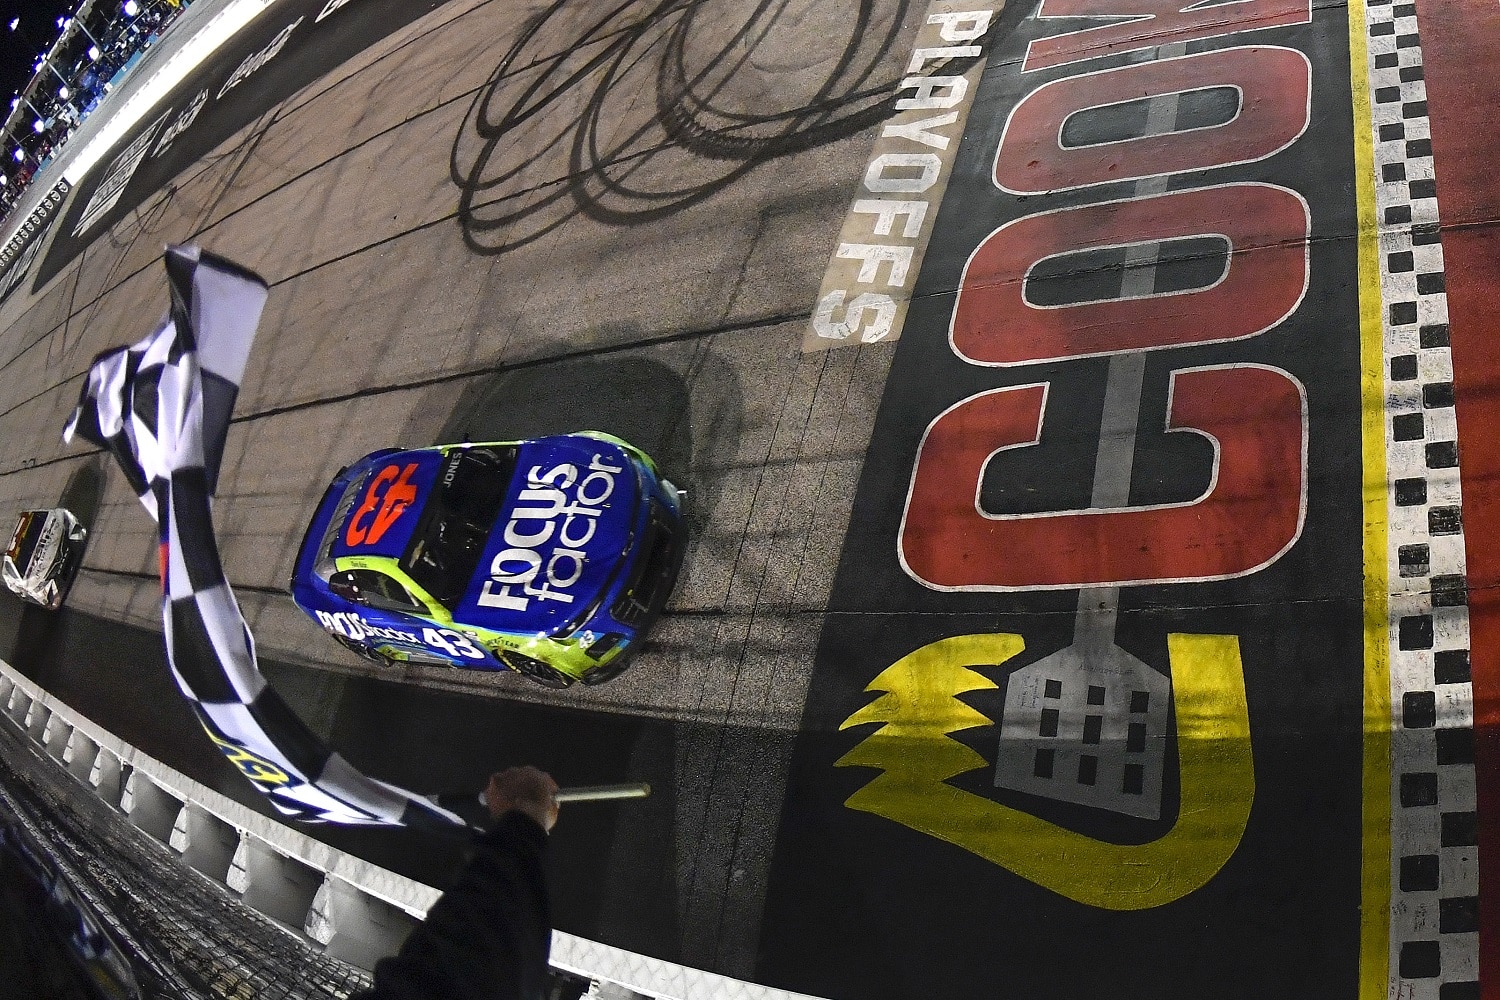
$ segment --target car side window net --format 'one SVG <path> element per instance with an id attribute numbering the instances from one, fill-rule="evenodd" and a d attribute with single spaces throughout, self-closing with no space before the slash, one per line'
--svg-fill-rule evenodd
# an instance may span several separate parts
<path id="1" fill-rule="evenodd" d="M 330 589 L 338 595 L 356 603 L 379 609 L 405 612 L 426 610 L 406 590 L 399 582 L 380 572 L 371 570 L 351 570 L 334 574 L 329 581 Z"/>

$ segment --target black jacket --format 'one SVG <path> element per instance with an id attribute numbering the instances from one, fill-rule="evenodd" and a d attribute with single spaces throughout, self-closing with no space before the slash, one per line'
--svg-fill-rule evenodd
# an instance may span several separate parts
<path id="1" fill-rule="evenodd" d="M 430 910 L 425 921 L 413 930 L 397 955 L 377 962 L 373 989 L 356 995 L 355 1000 L 537 1000 L 546 992 L 551 928 L 548 895 L 542 864 L 547 835 L 540 825 L 522 812 L 512 811 L 504 815 L 493 830 L 475 837 L 471 858 L 452 886 Z"/>

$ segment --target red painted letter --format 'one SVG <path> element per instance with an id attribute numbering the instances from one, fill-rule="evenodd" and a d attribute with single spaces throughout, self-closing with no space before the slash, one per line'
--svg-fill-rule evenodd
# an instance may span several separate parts
<path id="1" fill-rule="evenodd" d="M 1308 126 L 1311 66 L 1306 56 L 1296 50 L 1277 47 L 1239 47 L 1132 65 L 1058 80 L 1033 90 L 1012 111 L 997 151 L 994 168 L 995 184 L 1013 194 L 1033 194 L 1217 167 L 1263 159 L 1292 144 Z M 1076 112 L 1120 103 L 1122 95 L 1137 100 L 1216 87 L 1238 88 L 1240 107 L 1234 118 L 1224 124 L 1090 145 L 1064 147 L 1061 143 L 1064 124 Z"/>
<path id="2" fill-rule="evenodd" d="M 1098 204 L 1029 216 L 997 229 L 973 252 L 965 268 L 950 329 L 951 348 L 961 357 L 975 364 L 1002 366 L 1244 339 L 1276 326 L 1296 309 L 1307 286 L 1307 241 L 1311 224 L 1306 203 L 1291 190 L 1266 184 L 1243 183 Z M 1037 261 L 1070 252 L 1200 236 L 1223 236 L 1232 248 L 1225 278 L 1213 286 L 1188 291 L 1045 307 L 1034 306 L 1024 298 L 1025 278 Z"/>
<path id="3" fill-rule="evenodd" d="M 1311 20 L 1311 0 L 1243 0 L 1215 5 L 1188 0 L 1043 0 L 1035 15 L 1039 18 L 1074 18 L 1089 17 L 1113 19 L 1113 23 L 1063 33 L 1031 42 L 1022 69 L 1024 72 L 1174 43 L 1189 42 L 1252 30 L 1307 23 Z"/>
<path id="4" fill-rule="evenodd" d="M 916 581 L 937 590 L 1017 590 L 1223 579 L 1247 574 L 1273 563 L 1299 537 L 1306 507 L 1306 413 L 1301 384 L 1279 368 L 1247 365 L 1179 370 L 1173 374 L 1167 430 L 1207 435 L 1216 445 L 1216 464 L 1207 493 L 1192 502 L 1162 506 L 1020 515 L 992 515 L 979 509 L 979 494 L 985 468 L 997 451 L 1035 444 L 1040 435 L 1046 389 L 1036 385 L 994 390 L 963 400 L 933 421 L 923 438 L 912 477 L 898 543 L 902 565 Z"/>

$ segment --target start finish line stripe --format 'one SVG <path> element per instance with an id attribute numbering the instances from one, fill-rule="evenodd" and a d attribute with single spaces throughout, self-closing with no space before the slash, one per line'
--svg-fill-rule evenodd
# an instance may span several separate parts
<path id="1" fill-rule="evenodd" d="M 1362 279 L 1379 273 L 1374 331 L 1384 350 L 1365 353 L 1366 390 L 1367 431 L 1374 401 L 1384 454 L 1377 457 L 1367 437 L 1367 505 L 1374 464 L 1381 457 L 1383 517 L 1366 516 L 1367 542 L 1372 550 L 1378 523 L 1387 553 L 1367 561 L 1367 583 L 1383 581 L 1383 595 L 1366 594 L 1389 656 L 1389 688 L 1367 693 L 1365 994 L 1415 998 L 1431 987 L 1450 997 L 1478 989 L 1477 886 L 1472 828 L 1475 809 L 1468 618 L 1458 423 L 1454 401 L 1444 249 L 1434 185 L 1422 48 L 1413 7 L 1380 0 L 1350 8 L 1357 150 L 1372 152 L 1360 165 Z M 1372 872 L 1378 794 L 1389 802 L 1389 867 L 1385 873 Z M 1380 792 L 1371 764 L 1383 719 L 1389 719 L 1388 785 Z M 1388 981 L 1374 980 L 1372 966 L 1383 951 L 1388 955 Z M 1374 940 L 1384 915 L 1389 914 L 1388 944 Z M 1390 900 L 1388 911 L 1370 887 L 1381 880 Z M 1369 347 L 1369 301 L 1362 293 L 1362 316 Z"/>
<path id="2" fill-rule="evenodd" d="M 1472 667 L 1478 786 L 1478 856 L 1480 885 L 1495 877 L 1500 839 L 1500 754 L 1495 730 L 1500 721 L 1500 530 L 1500 362 L 1495 349 L 1496 293 L 1500 286 L 1500 191 L 1494 181 L 1500 141 L 1500 7 L 1488 2 L 1452 0 L 1440 4 L 1424 2 L 1414 8 L 1424 59 L 1425 91 L 1433 112 L 1430 123 L 1437 201 L 1443 216 L 1442 245 L 1446 263 L 1454 383 L 1459 421 L 1465 429 L 1460 470 L 1466 500 L 1464 518 L 1468 538 L 1468 594 L 1473 638 Z M 1479 903 L 1481 983 L 1484 997 L 1500 997 L 1500 895 L 1492 887 Z"/>
<path id="3" fill-rule="evenodd" d="M 1361 368 L 1361 421 L 1364 519 L 1365 703 L 1364 758 L 1362 772 L 1362 831 L 1360 959 L 1359 996 L 1371 1000 L 1383 994 L 1392 971 L 1390 937 L 1391 866 L 1391 782 L 1390 739 L 1391 697 L 1389 645 L 1387 483 L 1385 413 L 1384 346 L 1374 179 L 1374 166 L 1364 0 L 1351 0 L 1349 8 L 1350 64 L 1359 269 L 1359 324 Z"/>

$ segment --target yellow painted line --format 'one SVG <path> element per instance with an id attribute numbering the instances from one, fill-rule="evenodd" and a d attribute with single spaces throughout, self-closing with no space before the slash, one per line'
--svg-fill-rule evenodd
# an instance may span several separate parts
<path id="1" fill-rule="evenodd" d="M 1363 723 L 1360 996 L 1363 1000 L 1380 1000 L 1386 996 L 1390 972 L 1391 830 L 1391 711 L 1389 657 L 1388 565 L 1384 355 L 1381 287 L 1374 176 L 1373 133 L 1367 45 L 1365 0 L 1352 0 L 1348 5 L 1359 282 L 1364 548 L 1364 700 Z"/>

